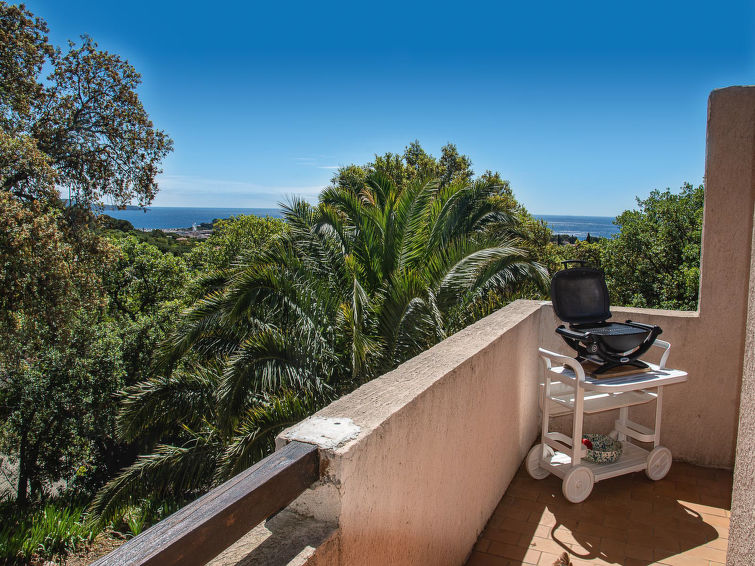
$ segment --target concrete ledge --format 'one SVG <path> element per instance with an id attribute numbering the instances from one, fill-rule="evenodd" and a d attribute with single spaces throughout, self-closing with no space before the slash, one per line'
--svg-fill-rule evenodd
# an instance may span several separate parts
<path id="1" fill-rule="evenodd" d="M 315 563 L 310 561 L 319 548 L 326 547 L 329 540 L 335 536 L 337 530 L 334 524 L 303 516 L 288 510 L 284 510 L 257 526 L 218 556 L 208 563 L 208 566 L 301 566 Z"/>

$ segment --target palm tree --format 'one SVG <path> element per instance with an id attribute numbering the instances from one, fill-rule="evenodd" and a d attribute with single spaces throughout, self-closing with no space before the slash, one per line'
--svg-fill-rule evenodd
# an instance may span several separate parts
<path id="1" fill-rule="evenodd" d="M 105 486 L 93 502 L 92 511 L 103 520 L 113 518 L 121 507 L 148 496 L 184 496 L 200 492 L 240 472 L 272 449 L 275 434 L 336 398 L 432 346 L 476 317 L 479 303 L 493 293 L 511 293 L 523 285 L 544 285 L 547 272 L 516 245 L 521 236 L 518 222 L 498 184 L 489 179 L 471 182 L 463 179 L 441 187 L 436 181 L 414 180 L 402 188 L 380 173 L 373 173 L 359 186 L 331 186 L 323 191 L 317 207 L 296 199 L 283 208 L 288 230 L 262 250 L 243 257 L 233 269 L 207 277 L 208 294 L 184 314 L 176 330 L 156 358 L 158 376 L 126 391 L 119 417 L 119 431 L 125 440 L 140 441 L 157 447 Z"/>

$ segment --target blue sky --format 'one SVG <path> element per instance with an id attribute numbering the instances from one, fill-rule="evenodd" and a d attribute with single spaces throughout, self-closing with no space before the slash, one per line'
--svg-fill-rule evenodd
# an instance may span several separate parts
<path id="1" fill-rule="evenodd" d="M 27 0 L 27 8 L 47 20 L 56 45 L 88 32 L 103 48 L 124 55 L 144 76 L 140 95 L 155 124 L 173 137 L 176 150 L 165 162 L 155 206 L 269 207 L 295 193 L 313 200 L 339 165 L 368 162 L 375 153 L 399 152 L 415 138 L 435 156 L 449 140 L 472 158 L 474 171 L 497 170 L 510 181 L 515 194 L 533 214 L 617 215 L 654 188 L 677 188 L 685 181 L 700 183 L 703 179 L 707 96 L 713 88 L 754 82 L 753 32 L 755 21 L 752 2 L 664 2 L 600 3 L 530 2 L 382 3 L 129 1 L 125 3 L 75 0 Z"/>

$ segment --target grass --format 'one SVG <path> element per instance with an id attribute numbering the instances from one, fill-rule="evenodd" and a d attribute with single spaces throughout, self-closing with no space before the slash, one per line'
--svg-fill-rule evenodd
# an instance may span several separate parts
<path id="1" fill-rule="evenodd" d="M 71 552 L 79 545 L 93 540 L 99 531 L 88 525 L 83 516 L 84 511 L 83 507 L 58 507 L 50 503 L 34 512 L 23 514 L 17 511 L 6 510 L 3 514 L 3 524 L 0 530 L 0 561 L 4 564 L 27 564 L 35 558 L 51 560 L 64 556 Z"/>
<path id="2" fill-rule="evenodd" d="M 67 556 L 92 543 L 101 530 L 86 519 L 84 506 L 59 499 L 41 506 L 20 510 L 10 500 L 0 501 L 0 565 L 14 566 L 24 564 L 36 564 L 45 560 L 63 562 Z M 122 540 L 136 536 L 151 525 L 160 521 L 180 508 L 186 502 L 169 500 L 143 500 L 141 504 L 125 508 L 117 521 L 107 526 L 108 536 L 114 536 Z"/>

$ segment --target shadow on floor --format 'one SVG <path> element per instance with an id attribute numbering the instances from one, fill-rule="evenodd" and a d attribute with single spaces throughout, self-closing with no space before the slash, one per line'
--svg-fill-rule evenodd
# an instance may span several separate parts
<path id="1" fill-rule="evenodd" d="M 728 531 L 728 513 L 731 495 L 731 472 L 675 463 L 667 477 L 658 482 L 649 481 L 642 472 L 598 482 L 587 501 L 572 505 L 561 494 L 561 480 L 553 476 L 539 481 L 530 478 L 522 468 L 509 487 L 481 536 L 469 561 L 469 565 L 532 564 L 550 565 L 562 552 L 567 552 L 574 564 L 620 564 L 626 566 L 643 566 L 681 555 L 724 564 Z"/>

